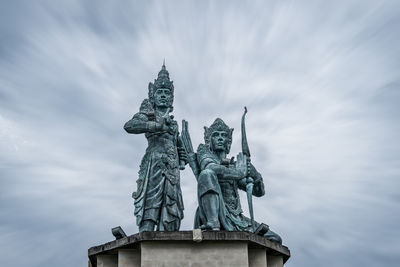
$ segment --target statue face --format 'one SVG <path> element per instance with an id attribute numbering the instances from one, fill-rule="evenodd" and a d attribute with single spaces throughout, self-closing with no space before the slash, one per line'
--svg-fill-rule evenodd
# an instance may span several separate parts
<path id="1" fill-rule="evenodd" d="M 228 138 L 228 134 L 224 131 L 214 131 L 211 136 L 211 144 L 212 150 L 217 151 L 226 151 L 227 149 Z"/>
<path id="2" fill-rule="evenodd" d="M 155 104 L 157 107 L 169 107 L 171 99 L 171 92 L 169 89 L 165 88 L 158 88 L 154 94 L 154 98 Z"/>

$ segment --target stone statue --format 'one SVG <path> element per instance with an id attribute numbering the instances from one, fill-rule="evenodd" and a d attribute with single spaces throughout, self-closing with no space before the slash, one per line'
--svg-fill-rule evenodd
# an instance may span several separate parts
<path id="1" fill-rule="evenodd" d="M 255 222 L 243 215 L 238 192 L 239 189 L 249 192 L 249 184 L 251 189 L 250 194 L 256 197 L 262 197 L 265 193 L 263 179 L 261 175 L 249 161 L 244 152 L 239 153 L 235 161 L 233 157 L 230 159 L 227 158 L 231 145 L 233 128 L 229 128 L 222 119 L 217 118 L 210 127 L 205 127 L 204 138 L 205 143 L 198 146 L 197 153 L 194 153 L 191 145 L 190 136 L 187 130 L 187 122 L 183 121 L 182 137 L 184 146 L 187 152 L 189 164 L 193 171 L 197 179 L 198 185 L 198 202 L 199 206 L 196 212 L 194 227 L 209 230 L 244 231 L 255 232 L 255 226 L 259 231 L 260 227 L 264 227 L 264 231 L 258 232 L 270 240 L 281 244 L 281 238 L 275 233 L 271 231 L 267 225 Z"/>
<path id="2" fill-rule="evenodd" d="M 180 227 L 180 223 L 184 216 L 183 211 L 184 208 L 180 183 L 180 169 L 184 169 L 185 162 L 187 161 L 187 156 L 185 151 L 182 147 L 179 136 L 178 127 L 177 123 L 170 114 L 173 108 L 174 87 L 164 63 L 154 84 L 150 82 L 148 88 L 148 98 L 142 102 L 139 112 L 134 115 L 132 119 L 125 124 L 124 128 L 128 133 L 135 134 L 140 134 L 144 133 L 148 141 L 148 147 L 140 165 L 139 176 L 137 183 L 137 191 L 131 195 L 134 199 L 136 222 L 139 227 L 139 231 L 154 231 L 155 227 L 159 231 L 178 231 Z"/>

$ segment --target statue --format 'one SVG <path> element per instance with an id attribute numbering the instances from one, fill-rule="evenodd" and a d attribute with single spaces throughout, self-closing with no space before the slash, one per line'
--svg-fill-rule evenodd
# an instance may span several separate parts
<path id="1" fill-rule="evenodd" d="M 193 153 L 187 122 L 183 120 L 182 140 L 187 153 L 187 160 L 197 179 L 198 185 L 198 202 L 199 206 L 196 212 L 194 228 L 216 231 L 224 230 L 229 231 L 244 231 L 255 232 L 262 235 L 272 241 L 280 243 L 282 242 L 281 238 L 277 234 L 270 230 L 267 225 L 254 222 L 252 212 L 252 204 L 249 200 L 250 207 L 251 219 L 244 216 L 241 207 L 238 189 L 246 191 L 251 201 L 251 196 L 260 197 L 265 194 L 263 179 L 261 175 L 251 163 L 249 159 L 250 153 L 247 146 L 247 139 L 242 142 L 243 152 L 239 153 L 235 161 L 233 157 L 230 159 L 226 159 L 231 147 L 233 128 L 229 128 L 222 119 L 217 118 L 210 127 L 205 127 L 204 138 L 205 143 L 198 146 L 197 153 Z M 244 114 L 242 120 L 242 137 L 245 139 L 244 122 Z"/>
<path id="2" fill-rule="evenodd" d="M 134 201 L 136 221 L 140 232 L 145 231 L 154 231 L 155 227 L 159 231 L 179 231 L 181 221 L 184 217 L 183 212 L 184 207 L 180 185 L 180 169 L 184 169 L 185 162 L 187 161 L 187 155 L 180 142 L 177 122 L 173 118 L 171 114 L 173 107 L 174 87 L 164 63 L 154 84 L 150 82 L 148 88 L 148 98 L 142 102 L 139 112 L 134 115 L 132 119 L 125 124 L 124 128 L 128 133 L 135 134 L 140 134 L 144 133 L 148 141 L 148 146 L 140 165 L 139 176 L 137 183 L 137 191 L 132 194 Z"/>

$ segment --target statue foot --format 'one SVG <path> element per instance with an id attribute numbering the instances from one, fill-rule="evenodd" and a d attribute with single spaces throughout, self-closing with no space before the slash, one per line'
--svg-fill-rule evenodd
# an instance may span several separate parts
<path id="1" fill-rule="evenodd" d="M 207 223 L 200 226 L 200 229 L 205 230 L 220 231 L 219 223 L 213 223 L 207 222 Z"/>
<path id="2" fill-rule="evenodd" d="M 265 237 L 269 240 L 273 242 L 275 242 L 279 244 L 282 244 L 282 240 L 280 236 L 274 232 L 270 230 L 268 230 L 268 232 L 263 236 Z"/>

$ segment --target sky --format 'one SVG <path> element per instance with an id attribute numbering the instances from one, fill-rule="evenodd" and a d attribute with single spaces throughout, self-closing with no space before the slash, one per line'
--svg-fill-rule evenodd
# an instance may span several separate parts
<path id="1" fill-rule="evenodd" d="M 254 199 L 255 219 L 266 223 L 280 235 L 293 254 L 285 266 L 333 266 L 350 267 L 397 266 L 400 259 L 400 192 L 400 45 L 400 2 L 371 0 L 306 1 L 80 1 L 1 1 L 0 10 L 0 266 L 87 266 L 87 248 L 113 240 L 111 228 L 120 225 L 129 236 L 137 232 L 131 195 L 135 191 L 138 167 L 147 145 L 144 135 L 128 135 L 122 127 L 138 110 L 143 99 L 147 97 L 147 84 L 155 79 L 164 59 L 175 87 L 174 114 L 176 121 L 187 119 L 194 147 L 203 142 L 203 126 L 209 126 L 218 116 L 234 129 L 231 157 L 240 152 L 240 119 L 245 105 L 248 109 L 246 128 L 253 163 L 264 178 L 267 195 Z M 188 167 L 180 176 L 186 213 L 180 229 L 191 230 L 197 202 L 196 180 Z M 246 215 L 248 211 L 245 195 L 241 192 L 241 201 Z"/>

